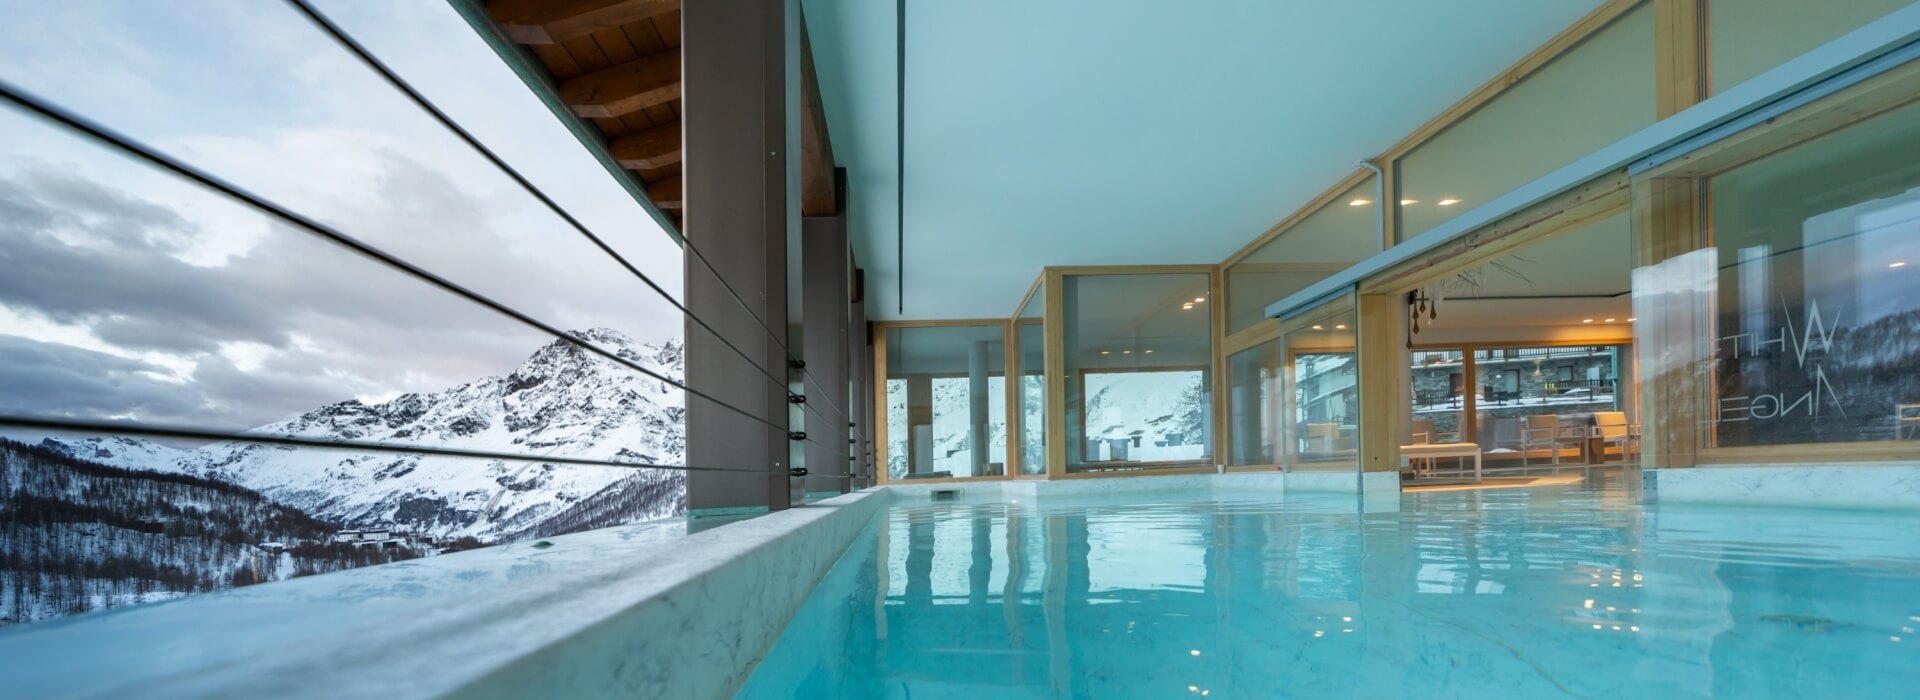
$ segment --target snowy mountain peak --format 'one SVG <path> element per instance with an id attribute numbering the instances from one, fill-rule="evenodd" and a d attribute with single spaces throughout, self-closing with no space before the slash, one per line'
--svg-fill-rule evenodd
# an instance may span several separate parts
<path id="1" fill-rule="evenodd" d="M 235 482 L 312 514 L 354 526 L 399 524 L 442 536 L 476 535 L 487 539 L 530 530 L 592 497 L 594 513 L 622 513 L 624 517 L 657 517 L 679 511 L 684 487 L 677 474 L 606 467 L 557 466 L 530 460 L 488 460 L 274 446 L 226 441 L 183 452 L 126 437 L 80 440 L 48 439 L 49 448 L 121 467 L 176 471 Z M 348 399 L 248 431 L 256 434 L 455 448 L 536 456 L 547 455 L 673 464 L 684 461 L 684 404 L 681 391 L 567 340 L 558 339 L 538 349 L 506 376 L 485 377 L 437 392 L 405 394 L 377 404 Z M 684 377 L 684 346 L 678 339 L 642 344 L 612 329 L 596 328 L 570 334 L 668 378 Z M 649 503 L 623 503 L 628 492 Z"/>

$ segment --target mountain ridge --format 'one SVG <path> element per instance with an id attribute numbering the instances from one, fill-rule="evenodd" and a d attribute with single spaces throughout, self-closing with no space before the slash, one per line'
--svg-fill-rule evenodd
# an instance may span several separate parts
<path id="1" fill-rule="evenodd" d="M 507 374 L 484 377 L 436 392 L 412 392 L 374 404 L 351 399 L 321 406 L 288 419 L 250 429 L 247 434 L 469 449 L 528 455 L 525 460 L 497 460 L 298 447 L 228 440 L 183 450 L 129 437 L 45 438 L 39 446 L 74 457 L 126 468 L 180 473 L 223 481 L 255 490 L 272 500 L 350 527 L 399 526 L 439 538 L 473 537 L 494 541 L 525 533 L 558 534 L 541 524 L 593 498 L 598 507 L 568 517 L 579 530 L 684 512 L 684 475 L 676 471 L 547 464 L 538 458 L 552 456 L 673 464 L 685 460 L 684 392 L 561 338 L 541 347 Z M 677 382 L 684 376 L 685 347 L 679 339 L 642 344 L 612 329 L 592 328 L 571 335 Z"/>

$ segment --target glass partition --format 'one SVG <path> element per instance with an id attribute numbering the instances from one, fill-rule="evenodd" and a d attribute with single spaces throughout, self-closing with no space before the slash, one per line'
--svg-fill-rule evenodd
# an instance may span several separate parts
<path id="1" fill-rule="evenodd" d="M 1374 254 L 1382 247 L 1375 178 L 1369 177 L 1226 269 L 1227 334 L 1236 333 L 1264 318 L 1266 306 Z"/>
<path id="2" fill-rule="evenodd" d="M 1014 320 L 1017 370 L 1020 380 L 1017 391 L 1017 411 L 1022 475 L 1042 475 L 1047 473 L 1045 402 L 1045 336 L 1043 320 L 1045 283 L 1035 288 L 1032 296 Z"/>
<path id="3" fill-rule="evenodd" d="M 1083 472 L 1208 463 L 1211 457 L 1211 371 L 1210 274 L 1188 273 L 1069 275 L 1063 279 L 1063 303 L 1067 472 Z"/>
<path id="4" fill-rule="evenodd" d="M 1398 160 L 1400 240 L 1406 240 L 1655 122 L 1655 92 L 1653 3 L 1646 3 L 1626 14 Z"/>
<path id="5" fill-rule="evenodd" d="M 1289 321 L 1290 329 L 1281 339 L 1283 358 L 1282 418 L 1279 423 L 1284 464 L 1289 471 L 1357 471 L 1360 422 L 1356 318 L 1355 305 L 1349 295 Z"/>
<path id="6" fill-rule="evenodd" d="M 992 476 L 1005 474 L 1006 420 L 1004 321 L 990 324 L 920 327 L 891 327 L 886 330 L 886 404 L 888 477 L 894 480 L 928 478 Z"/>
<path id="7" fill-rule="evenodd" d="M 1716 94 L 1909 4 L 1910 0 L 1847 0 L 1836 2 L 1809 2 L 1805 0 L 1709 0 L 1706 13 L 1710 92 Z"/>
<path id="8" fill-rule="evenodd" d="M 1285 417 L 1281 400 L 1284 390 L 1287 363 L 1284 344 L 1277 338 L 1231 355 L 1228 359 L 1228 406 L 1230 447 L 1228 464 L 1233 466 L 1278 465 L 1282 463 L 1281 424 Z"/>

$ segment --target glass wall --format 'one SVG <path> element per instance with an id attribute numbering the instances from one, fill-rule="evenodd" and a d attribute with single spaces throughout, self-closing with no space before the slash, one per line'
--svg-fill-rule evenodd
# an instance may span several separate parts
<path id="1" fill-rule="evenodd" d="M 1032 296 L 1014 320 L 1017 370 L 1020 381 L 1018 388 L 1018 415 L 1021 475 L 1042 475 L 1047 473 L 1045 441 L 1045 337 L 1043 321 L 1045 283 L 1035 288 Z"/>
<path id="2" fill-rule="evenodd" d="M 1910 0 L 1849 0 L 1822 2 L 1802 0 L 1708 0 L 1706 12 L 1710 92 L 1716 94 L 1909 4 Z"/>
<path id="3" fill-rule="evenodd" d="M 1227 334 L 1236 333 L 1263 319 L 1265 307 L 1381 250 L 1381 239 L 1375 178 L 1369 177 L 1227 269 Z"/>
<path id="4" fill-rule="evenodd" d="M 1351 297 L 1345 297 L 1289 321 L 1291 328 L 1280 340 L 1283 355 L 1283 405 L 1279 424 L 1284 463 L 1289 471 L 1357 471 L 1360 422 L 1356 311 Z"/>
<path id="5" fill-rule="evenodd" d="M 1406 240 L 1656 121 L 1653 4 L 1645 2 L 1425 143 L 1398 160 L 1400 240 Z"/>
<path id="6" fill-rule="evenodd" d="M 1920 106 L 1909 106 L 1716 175 L 1706 180 L 1715 266 L 1712 429 L 1709 444 L 1722 447 L 1908 439 L 1920 421 Z"/>
<path id="7" fill-rule="evenodd" d="M 1066 467 L 1069 473 L 1209 463 L 1211 458 L 1211 351 L 1210 274 L 1196 273 L 1066 275 L 1062 288 L 1065 380 Z"/>
<path id="8" fill-rule="evenodd" d="M 922 327 L 891 327 L 886 330 L 886 461 L 889 480 L 1004 475 L 1007 444 L 1004 321 L 979 325 Z"/>
<path id="9" fill-rule="evenodd" d="M 1227 364 L 1230 448 L 1228 465 L 1238 466 L 1282 464 L 1281 423 L 1286 415 L 1282 401 L 1285 391 L 1287 363 L 1285 345 L 1277 338 L 1229 356 Z"/>

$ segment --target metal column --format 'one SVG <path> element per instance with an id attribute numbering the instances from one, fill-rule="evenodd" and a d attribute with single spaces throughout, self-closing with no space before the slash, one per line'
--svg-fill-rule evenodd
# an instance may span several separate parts
<path id="1" fill-rule="evenodd" d="M 806 388 L 810 394 L 823 393 L 815 398 L 805 420 L 805 431 L 814 439 L 806 444 L 806 462 L 810 475 L 807 486 L 808 492 L 848 491 L 852 449 L 849 437 L 855 420 L 849 415 L 854 405 L 847 389 L 850 359 L 848 302 L 851 295 L 845 209 L 843 204 L 834 217 L 806 217 L 802 231 L 803 352 L 811 379 Z M 844 193 L 843 177 L 836 177 L 836 189 Z"/>
<path id="2" fill-rule="evenodd" d="M 687 381 L 719 399 L 782 427 L 774 427 L 689 396 L 687 458 L 690 464 L 740 468 L 765 467 L 767 474 L 693 471 L 688 474 L 688 508 L 695 515 L 784 509 L 788 502 L 788 388 L 767 380 L 766 374 L 786 375 L 786 351 L 780 346 L 787 333 L 787 260 L 789 239 L 797 236 L 799 224 L 799 175 L 798 8 L 796 1 L 707 0 L 684 4 L 682 19 L 685 237 L 706 259 L 686 258 L 686 306 L 754 359 L 758 370 L 691 321 L 687 328 Z"/>

